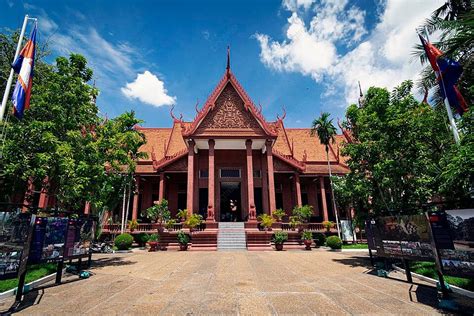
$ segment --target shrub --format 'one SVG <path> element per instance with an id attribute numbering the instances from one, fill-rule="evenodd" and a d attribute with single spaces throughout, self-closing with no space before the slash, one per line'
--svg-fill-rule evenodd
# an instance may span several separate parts
<path id="1" fill-rule="evenodd" d="M 198 214 L 191 214 L 187 219 L 185 223 L 188 228 L 192 229 L 201 224 L 202 222 L 202 216 Z"/>
<path id="2" fill-rule="evenodd" d="M 297 216 L 290 216 L 289 220 L 289 224 L 292 229 L 294 229 L 299 225 L 301 224 L 301 221 L 299 221 Z"/>
<path id="3" fill-rule="evenodd" d="M 278 220 L 276 221 L 281 222 L 283 217 L 287 214 L 286 213 L 283 209 L 277 209 L 273 212 L 273 216 Z"/>
<path id="4" fill-rule="evenodd" d="M 187 245 L 189 243 L 190 239 L 189 235 L 183 231 L 181 230 L 180 230 L 177 235 L 177 239 L 179 244 L 183 245 Z"/>
<path id="5" fill-rule="evenodd" d="M 316 242 L 317 246 L 323 246 L 325 244 L 326 240 L 326 236 L 322 233 L 313 233 L 313 238 Z"/>
<path id="6" fill-rule="evenodd" d="M 302 233 L 301 240 L 313 240 L 312 235 L 313 234 L 309 231 L 305 231 Z"/>
<path id="7" fill-rule="evenodd" d="M 133 241 L 133 236 L 127 233 L 125 233 L 117 236 L 114 241 L 114 245 L 116 246 L 118 250 L 127 250 L 131 248 Z"/>
<path id="8" fill-rule="evenodd" d="M 145 233 L 140 233 L 135 235 L 134 234 L 134 238 L 136 242 L 137 242 L 140 247 L 144 247 L 146 244 L 149 238 L 149 235 Z"/>
<path id="9" fill-rule="evenodd" d="M 283 231 L 276 231 L 273 236 L 275 244 L 282 244 L 288 240 L 288 233 Z"/>
<path id="10" fill-rule="evenodd" d="M 313 215 L 313 211 L 312 206 L 308 205 L 306 205 L 299 207 L 295 207 L 293 210 L 293 215 L 297 217 L 299 221 L 303 222 L 307 222 L 311 217 Z"/>
<path id="11" fill-rule="evenodd" d="M 176 224 L 176 220 L 172 219 L 171 219 L 167 221 L 165 225 L 165 227 L 169 230 L 173 229 L 175 224 Z"/>
<path id="12" fill-rule="evenodd" d="M 326 245 L 332 249 L 341 249 L 342 247 L 342 240 L 337 236 L 329 236 L 326 241 Z"/>
<path id="13" fill-rule="evenodd" d="M 188 213 L 189 212 L 185 209 L 181 210 L 180 209 L 177 213 L 176 217 L 181 220 L 184 221 L 186 220 Z"/>
<path id="14" fill-rule="evenodd" d="M 274 220 L 272 216 L 267 214 L 263 214 L 259 216 L 258 219 L 260 221 L 260 225 L 265 229 L 267 229 L 271 228 L 273 223 L 274 223 Z"/>
<path id="15" fill-rule="evenodd" d="M 136 219 L 134 219 L 128 222 L 129 228 L 129 229 L 132 233 L 134 230 L 138 228 L 138 223 Z"/>
<path id="16" fill-rule="evenodd" d="M 158 242 L 159 240 L 159 235 L 157 234 L 151 234 L 150 236 L 149 234 L 148 242 Z"/>

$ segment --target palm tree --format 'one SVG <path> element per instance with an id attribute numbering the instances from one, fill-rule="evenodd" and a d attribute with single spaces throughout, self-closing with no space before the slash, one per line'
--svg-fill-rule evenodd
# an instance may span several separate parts
<path id="1" fill-rule="evenodd" d="M 312 122 L 311 131 L 311 136 L 317 135 L 321 143 L 321 144 L 325 145 L 326 154 L 328 166 L 329 175 L 331 190 L 333 204 L 333 208 L 335 213 L 336 219 L 336 224 L 339 238 L 341 237 L 339 225 L 338 214 L 334 193 L 332 181 L 332 176 L 331 167 L 329 159 L 329 144 L 335 142 L 336 128 L 333 124 L 331 118 L 329 120 L 330 114 L 326 112 L 323 112 L 320 117 L 316 119 Z"/>

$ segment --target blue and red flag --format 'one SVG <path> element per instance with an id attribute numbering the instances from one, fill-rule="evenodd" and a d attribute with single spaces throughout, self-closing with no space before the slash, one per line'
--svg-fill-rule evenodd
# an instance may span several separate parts
<path id="1" fill-rule="evenodd" d="M 428 59 L 433 69 L 437 75 L 437 79 L 440 86 L 440 91 L 443 98 L 447 98 L 451 106 L 455 107 L 458 113 L 461 115 L 466 111 L 468 107 L 466 102 L 456 86 L 456 84 L 462 73 L 462 67 L 459 63 L 444 56 L 442 51 L 441 51 L 421 36 L 419 35 L 421 41 Z"/>
<path id="2" fill-rule="evenodd" d="M 18 72 L 18 79 L 12 96 L 12 100 L 14 107 L 14 115 L 20 119 L 23 117 L 24 110 L 29 108 L 32 85 L 35 52 L 36 40 L 37 25 L 36 22 L 31 33 L 30 38 L 12 65 L 12 67 L 17 74 Z"/>

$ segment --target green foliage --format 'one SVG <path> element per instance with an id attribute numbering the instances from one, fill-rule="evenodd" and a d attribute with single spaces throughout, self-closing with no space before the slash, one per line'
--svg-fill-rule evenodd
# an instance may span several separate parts
<path id="1" fill-rule="evenodd" d="M 426 262 L 418 261 L 411 263 L 411 268 L 414 273 L 420 274 L 428 277 L 434 279 L 438 279 L 438 278 L 435 262 Z M 474 291 L 474 279 L 448 276 L 444 276 L 445 280 L 448 284 L 457 286 L 470 291 Z"/>
<path id="2" fill-rule="evenodd" d="M 276 218 L 278 222 L 281 222 L 283 217 L 286 216 L 286 212 L 283 209 L 279 208 L 281 209 L 277 209 L 272 213 L 275 218 Z"/>
<path id="3" fill-rule="evenodd" d="M 136 219 L 128 221 L 128 224 L 130 231 L 133 231 L 138 228 L 138 223 Z"/>
<path id="4" fill-rule="evenodd" d="M 32 282 L 48 275 L 56 272 L 56 264 L 52 263 L 44 263 L 38 264 L 28 265 L 25 281 L 25 284 Z M 0 293 L 14 288 L 18 287 L 18 278 L 13 279 L 0 280 Z"/>
<path id="5" fill-rule="evenodd" d="M 180 230 L 177 235 L 177 239 L 179 244 L 183 245 L 187 245 L 189 243 L 190 239 L 190 238 L 189 234 L 185 233 L 184 231 Z"/>
<path id="6" fill-rule="evenodd" d="M 313 233 L 313 238 L 318 246 L 322 246 L 324 245 L 326 241 L 326 237 L 325 234 L 321 233 Z"/>
<path id="7" fill-rule="evenodd" d="M 266 214 L 262 214 L 258 216 L 258 221 L 260 221 L 260 225 L 264 228 L 267 229 L 271 228 L 273 223 L 275 222 L 274 218 L 270 215 Z"/>
<path id="8" fill-rule="evenodd" d="M 165 225 L 165 226 L 168 230 L 173 229 L 175 224 L 176 224 L 176 220 L 172 219 L 171 219 L 167 221 Z"/>
<path id="9" fill-rule="evenodd" d="M 153 222 L 157 222 L 161 224 L 165 223 L 170 220 L 171 216 L 171 214 L 168 208 L 168 202 L 166 199 L 162 199 L 162 200 L 152 206 L 146 210 L 147 218 L 151 219 Z"/>
<path id="10" fill-rule="evenodd" d="M 342 245 L 342 249 L 368 249 L 368 244 L 362 243 L 357 243 L 355 244 L 350 244 Z"/>
<path id="11" fill-rule="evenodd" d="M 288 240 L 288 233 L 283 231 L 276 231 L 273 236 L 275 244 L 282 244 Z"/>
<path id="12" fill-rule="evenodd" d="M 441 161 L 446 151 L 454 144 L 444 122 L 445 114 L 424 103 L 417 102 L 411 93 L 412 83 L 407 80 L 390 93 L 385 89 L 371 87 L 367 92 L 364 107 L 351 106 L 347 111 L 347 122 L 354 132 L 354 142 L 345 144 L 341 153 L 349 157 L 347 163 L 351 171 L 343 181 L 337 181 L 336 194 L 343 195 L 345 200 L 350 202 L 356 210 L 359 223 L 366 217 L 370 208 L 374 216 L 386 214 L 400 213 L 409 214 L 421 211 L 421 205 L 439 193 L 442 182 L 439 175 L 442 168 Z"/>
<path id="13" fill-rule="evenodd" d="M 329 236 L 326 241 L 326 245 L 332 249 L 341 249 L 342 247 L 342 240 L 337 236 Z"/>
<path id="14" fill-rule="evenodd" d="M 193 214 L 189 216 L 188 217 L 185 223 L 186 226 L 192 229 L 198 226 L 202 223 L 203 219 L 202 215 L 197 214 Z"/>
<path id="15" fill-rule="evenodd" d="M 150 236 L 149 234 L 148 242 L 158 242 L 160 238 L 161 237 L 157 234 L 151 234 Z"/>
<path id="16" fill-rule="evenodd" d="M 37 188 L 41 187 L 43 181 L 47 176 L 50 184 L 46 187 L 48 194 L 56 198 L 58 209 L 80 211 L 86 201 L 91 201 L 91 211 L 96 212 L 105 208 L 112 209 L 120 198 L 118 193 L 130 179 L 135 167 L 135 161 L 139 156 L 138 149 L 144 142 L 144 136 L 133 127 L 141 121 L 136 119 L 133 112 L 124 114 L 110 120 L 105 120 L 99 117 L 95 99 L 99 91 L 89 84 L 92 77 L 92 70 L 88 68 L 86 58 L 72 53 L 69 58 L 58 57 L 54 66 L 48 65 L 40 61 L 36 62 L 30 108 L 26 112 L 22 121 L 12 117 L 5 127 L 8 136 L 5 141 L 2 158 L 0 162 L 0 173 L 6 185 L 1 187 L 1 198 L 5 200 L 15 192 L 24 192 L 30 177 Z"/>
<path id="17" fill-rule="evenodd" d="M 187 209 L 182 209 L 184 210 L 178 210 L 177 214 L 176 215 L 177 218 L 183 220 L 181 221 L 185 221 L 187 217 L 188 213 Z"/>
<path id="18" fill-rule="evenodd" d="M 319 118 L 315 119 L 312 123 L 311 131 L 311 135 L 317 135 L 320 141 L 325 147 L 326 152 L 330 151 L 329 150 L 329 144 L 335 142 L 336 129 L 333 123 L 331 118 L 329 120 L 330 114 L 324 111 Z"/>
<path id="19" fill-rule="evenodd" d="M 145 233 L 140 233 L 133 235 L 134 238 L 137 243 L 140 247 L 144 247 L 148 241 L 149 237 L 150 237 L 149 234 Z"/>
<path id="20" fill-rule="evenodd" d="M 305 222 L 309 221 L 309 220 L 313 214 L 313 211 L 312 206 L 308 205 L 305 205 L 300 207 L 296 206 L 293 210 L 293 216 L 296 216 L 300 222 Z"/>
<path id="21" fill-rule="evenodd" d="M 303 231 L 301 238 L 301 240 L 313 240 L 312 233 L 311 231 Z"/>
<path id="22" fill-rule="evenodd" d="M 289 219 L 289 224 L 292 229 L 294 229 L 298 226 L 302 224 L 300 220 L 299 220 L 297 216 L 290 216 Z"/>
<path id="23" fill-rule="evenodd" d="M 133 236 L 127 233 L 124 233 L 117 236 L 114 241 L 114 245 L 116 246 L 118 250 L 127 250 L 131 248 L 133 241 Z"/>

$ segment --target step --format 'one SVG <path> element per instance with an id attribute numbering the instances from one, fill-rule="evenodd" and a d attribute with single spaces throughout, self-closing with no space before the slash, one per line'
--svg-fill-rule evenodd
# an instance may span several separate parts
<path id="1" fill-rule="evenodd" d="M 217 246 L 218 250 L 246 250 L 246 240 L 245 227 L 243 222 L 227 222 L 223 223 L 219 223 L 219 230 L 217 238 Z"/>

